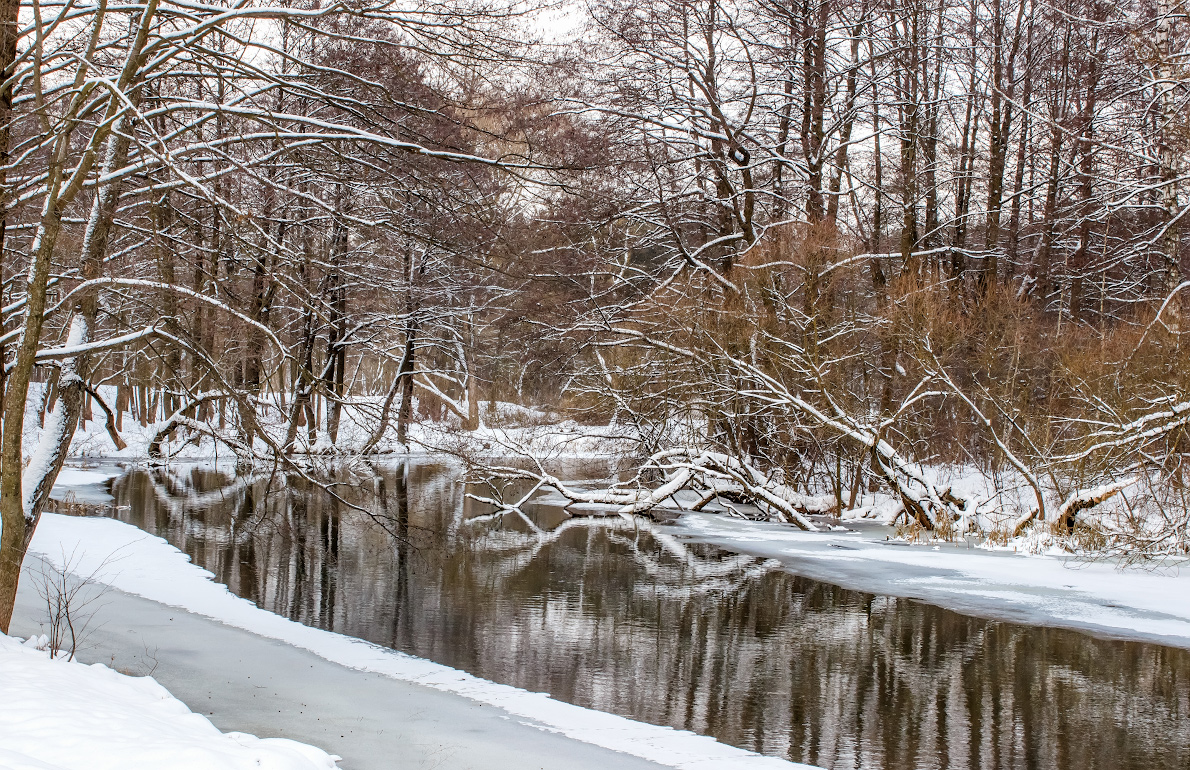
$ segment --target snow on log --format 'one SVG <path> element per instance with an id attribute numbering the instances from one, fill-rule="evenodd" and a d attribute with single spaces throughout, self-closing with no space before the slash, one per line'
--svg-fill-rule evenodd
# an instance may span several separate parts
<path id="1" fill-rule="evenodd" d="M 1137 478 L 1132 477 L 1102 485 L 1086 490 L 1078 491 L 1069 496 L 1059 509 L 1058 521 L 1068 531 L 1074 528 L 1075 519 L 1080 512 L 1094 507 L 1110 499 L 1126 488 L 1136 483 Z"/>
<path id="2" fill-rule="evenodd" d="M 519 447 L 518 454 L 533 462 L 534 469 L 475 463 L 471 471 L 477 480 L 496 478 L 518 478 L 536 482 L 535 489 L 545 487 L 553 489 L 572 504 L 617 506 L 616 513 L 622 516 L 645 514 L 670 499 L 686 510 L 700 510 L 717 497 L 756 506 L 766 518 L 794 524 L 802 529 L 816 532 L 817 528 L 806 515 L 833 511 L 836 505 L 834 498 L 804 495 L 739 458 L 722 453 L 688 448 L 666 450 L 655 454 L 643 463 L 633 479 L 601 489 L 579 490 L 546 472 L 527 449 Z M 500 499 L 468 495 L 473 499 L 507 511 L 517 508 L 528 499 L 510 505 Z M 679 503 L 675 495 L 684 490 L 699 492 L 700 500 L 693 506 Z M 644 479 L 651 473 L 661 474 L 660 484 L 648 484 Z"/>

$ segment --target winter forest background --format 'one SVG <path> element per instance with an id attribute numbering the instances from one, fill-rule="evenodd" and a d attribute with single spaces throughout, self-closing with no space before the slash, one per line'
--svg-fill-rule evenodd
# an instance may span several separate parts
<path id="1" fill-rule="evenodd" d="M 367 455 L 420 445 L 460 453 L 497 504 L 511 506 L 528 488 L 552 487 L 571 499 L 647 511 L 686 491 L 685 503 L 816 527 L 809 514 L 882 515 L 909 537 L 1045 538 L 1076 550 L 1140 557 L 1185 554 L 1190 545 L 1185 470 L 1190 412 L 1183 268 L 1190 110 L 1190 32 L 1185 1 L 875 0 L 600 0 L 556 9 L 494 3 L 7 0 L 0 2 L 0 191 L 3 270 L 0 605 L 10 607 L 22 555 L 76 433 L 93 426 L 121 450 L 132 432 L 155 462 L 202 441 L 239 460 L 309 474 L 311 457 Z M 579 490 L 550 474 L 560 435 L 603 436 L 625 464 L 607 488 Z"/>

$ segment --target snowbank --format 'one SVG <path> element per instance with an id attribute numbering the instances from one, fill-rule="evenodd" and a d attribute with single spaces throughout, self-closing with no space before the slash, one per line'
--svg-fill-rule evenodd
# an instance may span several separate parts
<path id="1" fill-rule="evenodd" d="M 286 642 L 342 665 L 461 695 L 475 701 L 501 708 L 517 719 L 551 732 L 683 770 L 785 769 L 808 767 L 760 755 L 717 742 L 713 738 L 649 724 L 556 701 L 549 696 L 487 681 L 448 667 L 334 633 L 302 625 L 263 610 L 229 592 L 225 586 L 214 582 L 212 574 L 190 563 L 187 556 L 162 539 L 116 520 L 44 514 L 31 544 L 31 551 L 62 569 L 68 554 L 73 569 L 82 575 L 98 571 L 96 579 L 128 593 L 187 610 L 257 634 Z"/>
<path id="2" fill-rule="evenodd" d="M 284 770 L 329 770 L 337 767 L 336 758 L 314 747 L 286 739 L 262 739 L 243 733 L 222 733 L 203 716 L 192 712 L 152 678 L 125 676 L 100 664 L 88 665 L 55 658 L 37 646 L 46 640 L 33 637 L 25 643 L 0 634 L 0 770 Z"/>

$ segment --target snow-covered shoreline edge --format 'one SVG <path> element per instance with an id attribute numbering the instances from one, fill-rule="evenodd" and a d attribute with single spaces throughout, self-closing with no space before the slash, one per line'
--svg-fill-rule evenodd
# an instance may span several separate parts
<path id="1" fill-rule="evenodd" d="M 727 770 L 731 768 L 804 768 L 809 767 L 743 750 L 691 732 L 652 725 L 554 700 L 550 696 L 484 680 L 459 670 L 328 631 L 305 626 L 256 607 L 253 603 L 233 595 L 207 571 L 191 563 L 186 555 L 162 539 L 113 519 L 44 514 L 29 551 L 60 569 L 70 568 L 112 588 L 207 617 L 237 628 L 298 647 L 334 663 L 455 694 L 483 704 L 500 708 L 519 721 L 584 742 L 683 770 Z"/>
<path id="2" fill-rule="evenodd" d="M 325 431 L 317 431 L 313 444 L 305 431 L 298 431 L 292 449 L 295 462 L 335 461 L 341 459 L 399 459 L 444 454 L 459 450 L 480 454 L 487 448 L 525 445 L 547 457 L 601 458 L 631 443 L 623 429 L 606 425 L 583 425 L 542 411 L 505 402 L 481 405 L 484 419 L 476 430 L 463 431 L 456 420 L 416 420 L 410 424 L 406 445 L 396 441 L 396 426 L 392 423 L 366 455 L 360 451 L 370 443 L 375 417 L 367 407 L 378 408 L 376 404 L 360 403 L 344 407 L 336 442 L 331 442 Z M 92 419 L 82 419 L 71 440 L 68 456 L 71 461 L 103 462 L 107 461 L 142 462 L 150 459 L 149 447 L 167 422 L 165 413 L 159 413 L 155 421 L 140 424 L 130 412 L 120 412 L 119 434 L 125 445 L 118 448 L 109 434 L 102 412 L 93 412 Z M 159 446 L 165 460 L 180 462 L 234 462 L 238 459 L 229 446 L 207 434 L 168 435 Z M 23 450 L 26 459 L 35 453 L 43 432 L 41 406 L 45 396 L 45 383 L 32 383 L 26 405 Z M 288 416 L 284 410 L 271 405 L 259 417 L 261 430 L 268 434 L 274 444 L 284 443 Z M 96 388 L 111 404 L 116 403 L 115 386 L 101 385 Z M 270 446 L 258 437 L 255 446 L 261 457 L 269 457 Z M 56 413 L 50 410 L 44 417 L 48 420 Z"/>
<path id="3" fill-rule="evenodd" d="M 150 676 L 132 677 L 97 663 L 89 665 L 66 659 L 64 652 L 52 657 L 46 648 L 47 637 L 32 637 L 25 641 L 0 634 L 0 768 L 7 770 L 156 770 L 167 766 L 171 770 L 333 770 L 339 758 L 306 744 L 283 738 L 261 738 L 241 732 L 223 733 L 204 716 L 194 712 Z"/>

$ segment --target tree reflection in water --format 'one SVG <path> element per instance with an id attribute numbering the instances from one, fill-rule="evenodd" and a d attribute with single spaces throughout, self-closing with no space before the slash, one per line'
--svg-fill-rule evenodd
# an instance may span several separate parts
<path id="1" fill-rule="evenodd" d="M 526 515 L 491 516 L 466 500 L 448 467 L 415 463 L 336 476 L 345 505 L 297 477 L 230 477 L 208 469 L 133 471 L 113 484 L 121 518 L 172 542 L 241 596 L 296 621 L 377 642 L 488 678 L 637 719 L 696 731 L 745 748 L 831 768 L 1190 768 L 1190 652 L 1156 645 L 1096 639 L 1080 633 L 971 618 L 910 600 L 870 595 L 795 576 L 771 562 L 684 542 L 647 520 L 569 518 L 559 509 L 538 505 Z"/>

